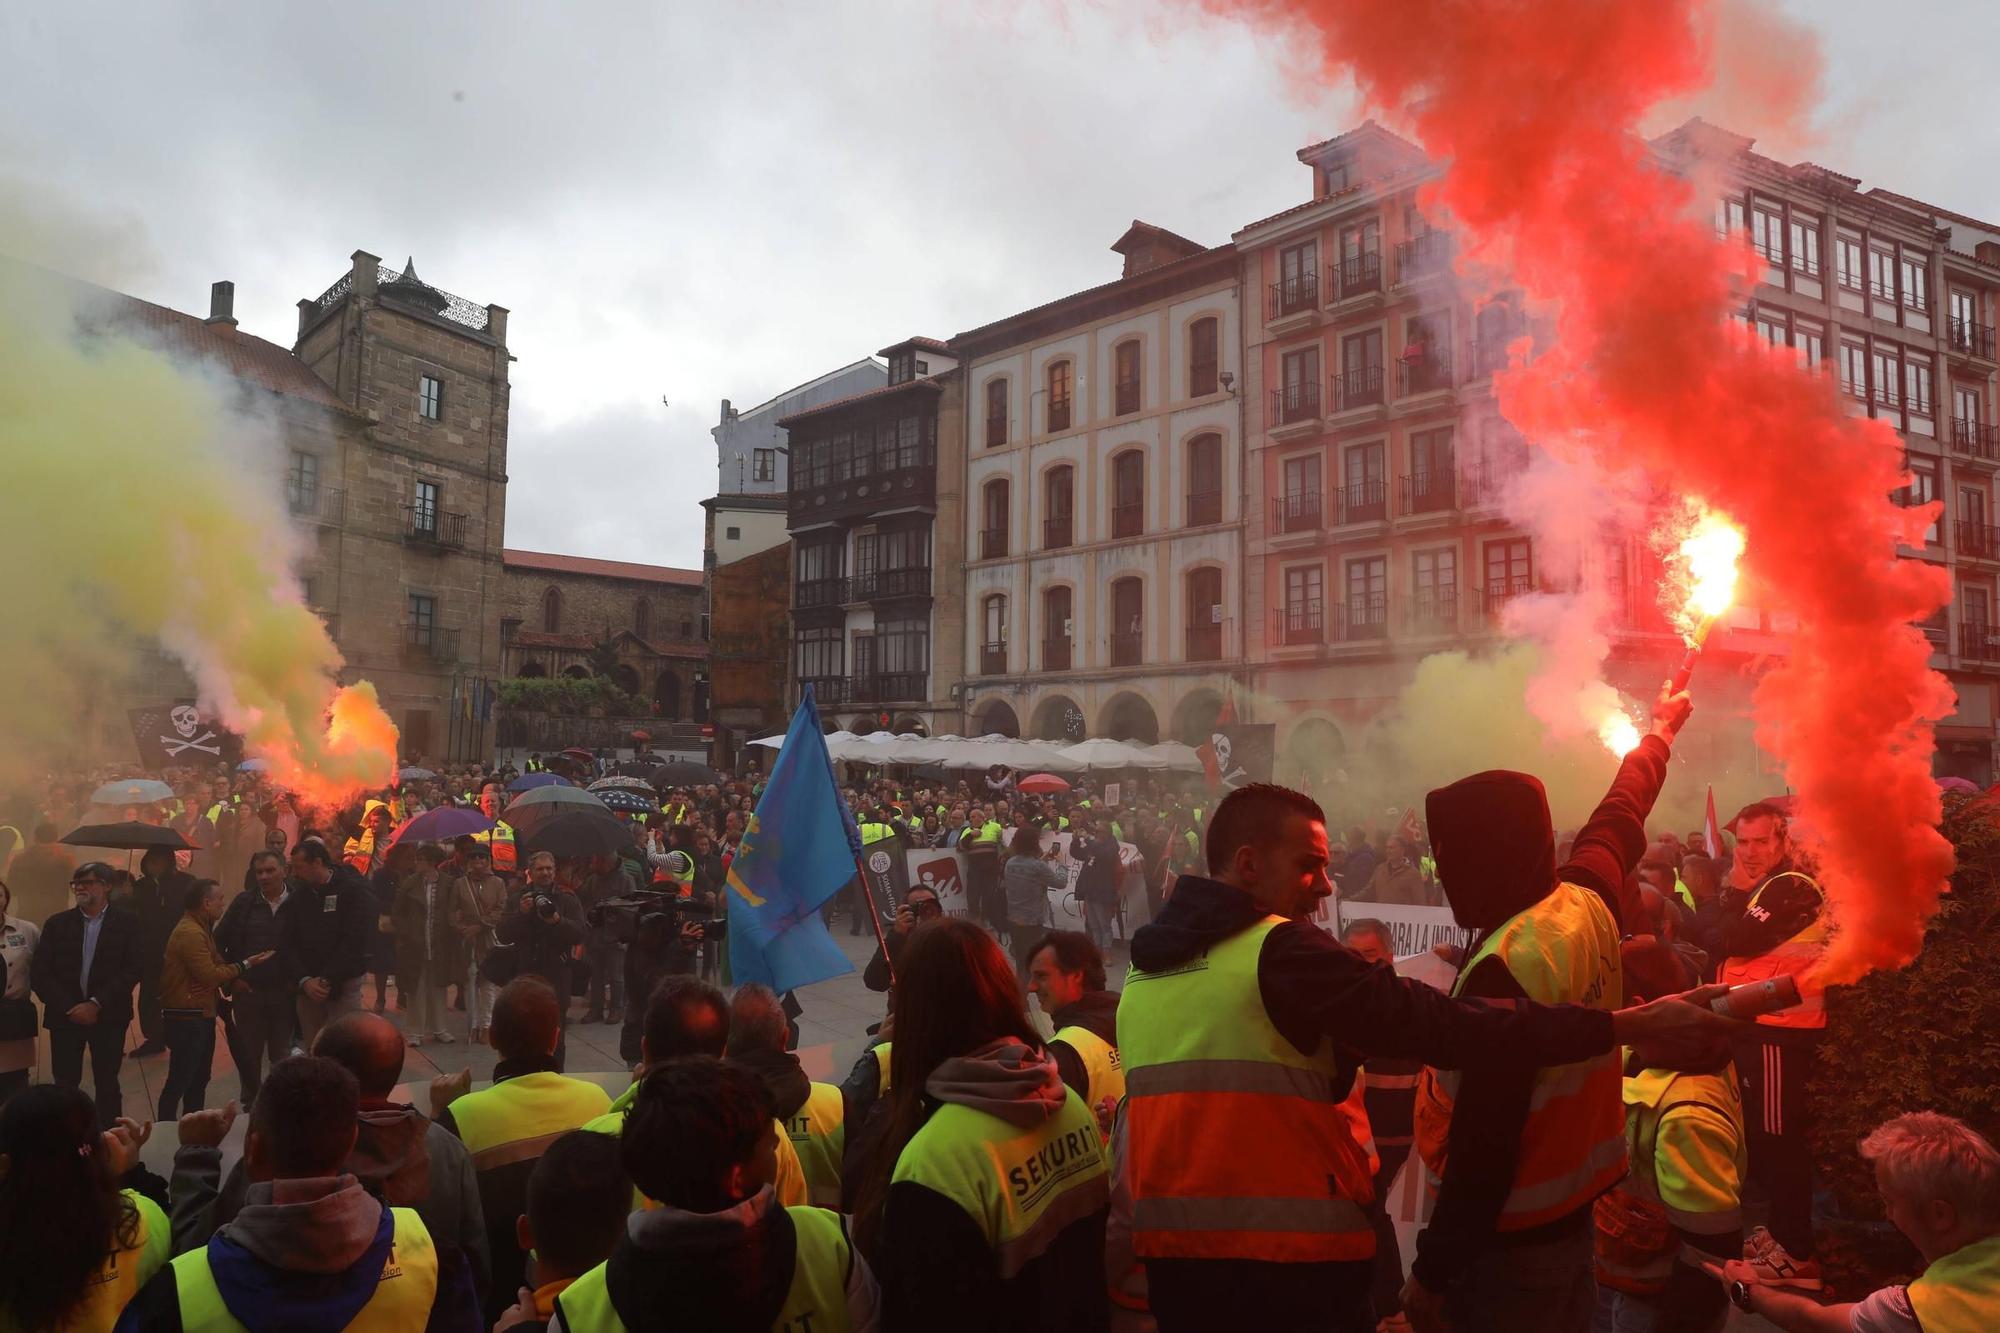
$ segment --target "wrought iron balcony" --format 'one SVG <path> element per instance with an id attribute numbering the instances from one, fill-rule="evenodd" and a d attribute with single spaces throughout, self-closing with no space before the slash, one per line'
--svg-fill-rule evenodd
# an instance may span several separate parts
<path id="1" fill-rule="evenodd" d="M 856 676 L 849 681 L 849 701 L 871 703 L 912 702 L 926 699 L 928 695 L 927 672 L 878 672 Z"/>
<path id="2" fill-rule="evenodd" d="M 871 570 L 856 574 L 850 581 L 850 595 L 853 600 L 871 600 L 904 597 L 928 596 L 931 591 L 931 568 L 925 567 Z"/>
<path id="3" fill-rule="evenodd" d="M 1323 525 L 1322 496 L 1318 489 L 1308 491 L 1290 492 L 1273 498 L 1273 528 L 1277 533 L 1284 534 L 1320 529 Z"/>
<path id="4" fill-rule="evenodd" d="M 1047 518 L 1044 523 L 1044 549 L 1049 550 L 1068 548 L 1074 544 L 1074 516 L 1070 513 L 1064 513 Z"/>
<path id="5" fill-rule="evenodd" d="M 1992 625 L 1981 622 L 1968 622 L 1960 626 L 1960 656 L 1968 660 L 1984 662 L 2000 662 L 2000 633 Z"/>
<path id="6" fill-rule="evenodd" d="M 456 663 L 459 659 L 460 629 L 444 628 L 428 622 L 406 622 L 404 629 L 404 650 L 407 657 L 441 663 Z"/>
<path id="7" fill-rule="evenodd" d="M 1187 626 L 1186 635 L 1186 660 L 1192 662 L 1207 662 L 1218 661 L 1222 659 L 1223 625 L 1214 623 L 1198 623 Z"/>
<path id="8" fill-rule="evenodd" d="M 988 559 L 1004 557 L 1009 554 L 1008 528 L 985 528 L 981 532 L 981 558 Z"/>
<path id="9" fill-rule="evenodd" d="M 1384 375 L 1382 366 L 1372 365 L 1347 371 L 1333 377 L 1333 411 L 1340 412 L 1359 407 L 1382 404 L 1384 400 Z"/>
<path id="10" fill-rule="evenodd" d="M 1331 270 L 1337 301 L 1381 290 L 1382 284 L 1380 252 L 1371 251 L 1344 259 Z"/>
<path id="11" fill-rule="evenodd" d="M 1406 516 L 1450 511 L 1457 507 L 1457 479 L 1454 471 L 1447 466 L 1432 470 L 1419 470 L 1403 475 L 1399 480 L 1400 511 Z"/>
<path id="12" fill-rule="evenodd" d="M 1144 528 L 1144 505 L 1142 501 L 1113 504 L 1111 515 L 1112 521 L 1111 528 L 1113 538 L 1130 538 L 1142 535 Z"/>
<path id="13" fill-rule="evenodd" d="M 1336 641 L 1344 642 L 1367 641 L 1386 637 L 1388 616 L 1386 595 L 1376 594 L 1337 606 Z"/>
<path id="14" fill-rule="evenodd" d="M 345 491 L 317 486 L 300 486 L 287 482 L 287 501 L 289 512 L 295 516 L 329 526 L 339 526 L 344 520 Z"/>
<path id="15" fill-rule="evenodd" d="M 1449 389 L 1453 388 L 1452 357 L 1450 347 L 1432 346 L 1419 356 L 1402 360 L 1398 365 L 1403 394 L 1415 394 Z"/>
<path id="16" fill-rule="evenodd" d="M 1186 498 L 1186 524 L 1191 527 L 1221 523 L 1223 494 L 1220 490 L 1190 492 Z"/>
<path id="17" fill-rule="evenodd" d="M 1488 617 L 1497 617 L 1509 601 L 1535 591 L 1532 581 L 1526 578 L 1489 580 L 1480 590 L 1481 611 Z"/>
<path id="18" fill-rule="evenodd" d="M 1340 522 L 1344 524 L 1382 520 L 1387 517 L 1386 484 L 1381 480 L 1371 480 L 1338 489 L 1336 493 L 1336 504 Z"/>
<path id="19" fill-rule="evenodd" d="M 1508 334 L 1474 339 L 1469 342 L 1467 367 L 1469 378 L 1475 380 L 1489 377 L 1496 372 L 1506 368 L 1509 363 L 1508 350 L 1510 343 L 1519 335 Z"/>
<path id="20" fill-rule="evenodd" d="M 410 544 L 430 547 L 438 550 L 463 548 L 466 540 L 467 516 L 463 513 L 444 511 L 429 506 L 409 504 L 401 506 L 404 540 Z"/>
<path id="21" fill-rule="evenodd" d="M 1319 286 L 1317 274 L 1309 272 L 1284 279 L 1269 286 L 1267 296 L 1267 320 L 1277 320 L 1299 313 L 1315 310 L 1319 302 Z"/>
<path id="22" fill-rule="evenodd" d="M 1004 675 L 1008 667 L 1006 642 L 982 644 L 980 650 L 980 673 L 987 676 Z"/>
<path id="23" fill-rule="evenodd" d="M 848 580 L 843 576 L 799 581 L 795 586 L 794 607 L 800 609 L 840 606 L 848 601 Z"/>
<path id="24" fill-rule="evenodd" d="M 812 687 L 817 705 L 823 708 L 830 705 L 843 705 L 851 699 L 849 680 L 843 676 L 804 677 L 800 682 L 802 687 L 808 686 Z"/>
<path id="25" fill-rule="evenodd" d="M 1451 237 L 1444 232 L 1432 231 L 1398 243 L 1395 250 L 1399 283 L 1408 283 L 1444 270 L 1449 266 L 1453 250 Z"/>
<path id="26" fill-rule="evenodd" d="M 1412 632 L 1423 634 L 1452 633 L 1457 627 L 1459 598 L 1455 587 L 1449 586 L 1433 591 L 1418 591 L 1406 604 L 1406 623 Z"/>
<path id="27" fill-rule="evenodd" d="M 1962 558 L 1984 561 L 2000 561 L 2000 528 L 1979 521 L 1959 520 L 1954 523 L 1954 533 L 1958 555 Z"/>
<path id="28" fill-rule="evenodd" d="M 1070 670 L 1073 658 L 1072 643 L 1068 636 L 1045 640 L 1042 646 L 1042 670 L 1047 671 L 1059 672 Z"/>
<path id="29" fill-rule="evenodd" d="M 1954 453 L 1972 460 L 2000 464 L 2000 426 L 1955 418 L 1952 424 L 1951 442 Z"/>
<path id="30" fill-rule="evenodd" d="M 1314 420 L 1320 415 L 1321 395 L 1317 380 L 1311 380 L 1290 384 L 1271 390 L 1270 422 L 1274 425 L 1287 425 Z"/>
<path id="31" fill-rule="evenodd" d="M 1948 343 L 1953 353 L 1992 361 L 1996 359 L 1996 334 L 1995 327 L 1957 319 L 1952 319 L 1948 326 Z"/>
<path id="32" fill-rule="evenodd" d="M 1278 642 L 1283 646 L 1317 645 L 1326 642 L 1322 604 L 1316 600 L 1287 604 L 1277 612 L 1276 629 Z"/>
<path id="33" fill-rule="evenodd" d="M 1943 651 L 1948 647 L 1950 639 L 1947 610 L 1941 609 L 1931 616 L 1917 623 L 1922 633 L 1936 651 Z"/>

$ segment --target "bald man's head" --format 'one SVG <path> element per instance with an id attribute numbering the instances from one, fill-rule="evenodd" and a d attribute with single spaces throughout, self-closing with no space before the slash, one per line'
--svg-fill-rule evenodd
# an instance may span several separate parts
<path id="1" fill-rule="evenodd" d="M 385 1100 L 401 1080 L 405 1051 L 404 1039 L 394 1024 L 385 1018 L 371 1013 L 359 1012 L 344 1015 L 323 1028 L 314 1042 L 312 1054 L 340 1064 L 355 1076 L 363 1099 Z"/>

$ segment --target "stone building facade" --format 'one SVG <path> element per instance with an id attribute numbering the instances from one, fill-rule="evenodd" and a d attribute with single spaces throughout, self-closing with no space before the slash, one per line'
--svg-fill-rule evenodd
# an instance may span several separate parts
<path id="1" fill-rule="evenodd" d="M 740 758 L 753 758 L 760 752 L 742 750 L 745 741 L 781 730 L 788 724 L 787 669 L 790 647 L 791 546 L 788 541 L 735 561 L 717 564 L 709 573 L 711 699 L 714 722 L 711 761 L 719 767 L 734 767 Z"/>

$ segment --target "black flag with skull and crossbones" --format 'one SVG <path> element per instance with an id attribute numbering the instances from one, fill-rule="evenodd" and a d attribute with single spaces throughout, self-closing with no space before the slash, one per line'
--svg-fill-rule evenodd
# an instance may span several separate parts
<path id="1" fill-rule="evenodd" d="M 193 766 L 225 761 L 234 764 L 241 756 L 241 739 L 206 717 L 193 701 L 183 700 L 129 711 L 129 715 L 142 763 L 152 771 L 171 766 Z"/>

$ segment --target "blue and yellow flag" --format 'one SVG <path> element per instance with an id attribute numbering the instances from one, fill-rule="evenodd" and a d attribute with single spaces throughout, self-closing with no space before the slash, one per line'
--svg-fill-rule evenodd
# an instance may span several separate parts
<path id="1" fill-rule="evenodd" d="M 860 848 L 859 833 L 838 791 L 811 687 L 807 687 L 727 875 L 731 975 L 736 983 L 762 982 L 780 993 L 852 971 L 853 966 L 826 928 L 819 909 L 854 877 Z"/>

